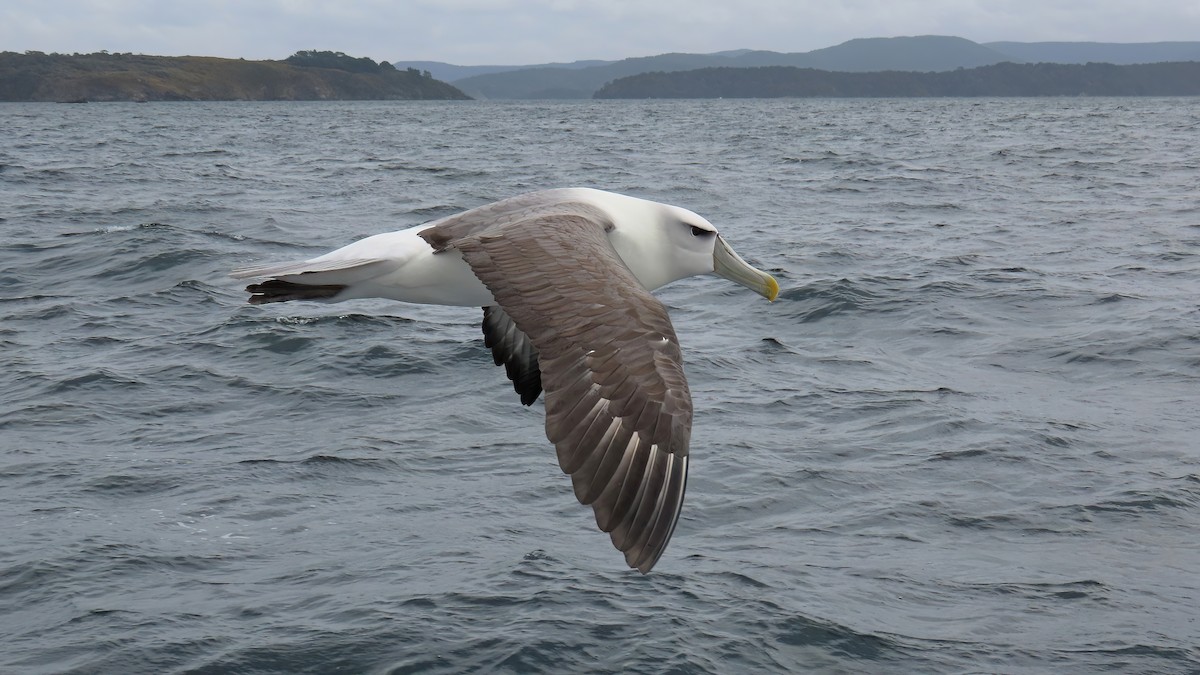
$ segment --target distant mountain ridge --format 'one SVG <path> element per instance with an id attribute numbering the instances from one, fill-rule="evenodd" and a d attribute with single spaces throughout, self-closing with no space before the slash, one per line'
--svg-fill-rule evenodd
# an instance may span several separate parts
<path id="1" fill-rule="evenodd" d="M 1132 96 L 1200 96 L 1200 61 L 1120 65 L 1102 63 L 1072 64 L 1039 63 L 1027 64 L 1004 63 L 950 71 L 930 72 L 901 71 L 841 72 L 784 66 L 767 66 L 747 68 L 709 68 L 686 71 L 645 73 L 616 80 L 607 84 L 595 94 L 595 98 L 749 98 L 858 97 L 862 98 L 939 97 Z"/>
<path id="2" fill-rule="evenodd" d="M 1200 42 L 1109 43 L 1087 42 L 1041 42 L 1031 43 L 1009 42 L 991 42 L 984 45 L 1024 62 L 1035 63 L 1041 62 L 1070 64 L 1109 63 L 1116 65 L 1129 65 L 1164 62 L 1200 61 Z"/>
<path id="3" fill-rule="evenodd" d="M 589 98 L 611 80 L 645 73 L 686 71 L 704 68 L 739 68 L 765 66 L 791 66 L 838 72 L 910 71 L 919 72 L 940 72 L 1005 63 L 1077 63 L 1100 62 L 1122 65 L 1168 61 L 1200 61 L 1200 42 L 1122 43 L 1068 42 L 994 42 L 982 44 L 954 36 L 916 36 L 912 37 L 862 38 L 810 52 L 789 53 L 755 50 L 734 50 L 710 54 L 673 53 L 611 61 L 578 61 L 567 64 L 544 64 L 525 66 L 457 66 L 435 62 L 394 62 L 398 68 L 411 67 L 431 72 L 436 77 L 450 82 L 473 97 L 492 99 Z"/>

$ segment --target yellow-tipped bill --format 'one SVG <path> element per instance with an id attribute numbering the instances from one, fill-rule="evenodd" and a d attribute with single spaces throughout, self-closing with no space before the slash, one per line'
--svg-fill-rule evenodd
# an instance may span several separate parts
<path id="1" fill-rule="evenodd" d="M 772 276 L 753 267 L 746 262 L 718 234 L 713 256 L 714 266 L 714 273 L 748 288 L 765 297 L 770 301 L 774 301 L 779 294 L 779 286 L 777 282 Z"/>

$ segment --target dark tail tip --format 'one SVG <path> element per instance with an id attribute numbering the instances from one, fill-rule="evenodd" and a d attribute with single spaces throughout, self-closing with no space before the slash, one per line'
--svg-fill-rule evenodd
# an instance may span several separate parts
<path id="1" fill-rule="evenodd" d="M 302 284 L 274 279 L 257 284 L 252 284 L 246 287 L 246 291 L 252 294 L 248 302 L 255 305 L 296 300 L 324 300 L 333 298 L 345 289 L 346 285 L 312 285 Z"/>

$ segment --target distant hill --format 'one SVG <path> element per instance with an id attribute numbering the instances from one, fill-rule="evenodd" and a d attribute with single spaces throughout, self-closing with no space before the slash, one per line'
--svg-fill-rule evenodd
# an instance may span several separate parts
<path id="1" fill-rule="evenodd" d="M 1039 42 L 1031 43 L 1009 42 L 994 42 L 983 45 L 1006 55 L 1015 61 L 1082 64 L 1091 62 L 1124 65 L 1164 62 L 1200 61 L 1200 42 L 1111 43 L 1083 42 Z"/>
<path id="2" fill-rule="evenodd" d="M 897 71 L 934 72 L 988 65 L 1014 60 L 1009 56 L 964 38 L 941 36 L 921 36 L 915 37 L 876 38 L 854 39 L 838 45 L 805 53 L 804 63 L 791 64 L 826 70 L 854 72 Z M 778 65 L 742 63 L 738 65 Z"/>
<path id="3" fill-rule="evenodd" d="M 469 94 L 479 98 L 507 99 L 552 98 L 586 98 L 612 79 L 648 72 L 670 72 L 711 67 L 741 67 L 781 65 L 850 71 L 901 70 L 948 70 L 1002 62 L 1011 58 L 963 38 L 940 36 L 909 37 L 857 39 L 833 47 L 802 53 L 783 53 L 768 51 L 738 50 L 709 54 L 672 53 L 648 57 L 631 58 L 595 66 L 569 69 L 548 65 L 478 75 L 450 81 Z"/>
<path id="4" fill-rule="evenodd" d="M 401 62 L 397 64 L 429 70 L 475 97 L 496 99 L 565 98 L 588 98 L 608 81 L 641 73 L 668 72 L 717 67 L 791 66 L 841 72 L 909 71 L 938 72 L 1009 62 L 1055 62 L 1070 63 L 1107 62 L 1121 64 L 1200 60 L 1200 42 L 1124 44 L 1104 43 L 1026 43 L 1004 42 L 981 44 L 951 35 L 855 39 L 832 47 L 799 53 L 746 50 L 735 50 L 710 54 L 666 54 L 607 62 L 580 61 L 569 64 L 542 64 L 534 66 L 455 66 L 425 62 Z"/>
<path id="5" fill-rule="evenodd" d="M 415 70 L 398 70 L 389 64 L 332 52 L 299 52 L 283 61 L 251 61 L 205 57 L 172 57 L 101 53 L 81 55 L 0 52 L 0 101 L 152 101 L 175 100 L 357 100 L 468 99 L 458 88 Z"/>
<path id="6" fill-rule="evenodd" d="M 1019 96 L 1200 96 L 1200 62 L 1182 62 L 1126 65 L 1098 64 L 1016 64 L 1007 63 L 943 72 L 884 71 L 880 72 L 837 72 L 795 67 L 715 68 L 668 73 L 647 73 L 620 79 L 609 83 L 595 94 L 596 98 L 759 98 L 786 97 L 994 97 Z"/>

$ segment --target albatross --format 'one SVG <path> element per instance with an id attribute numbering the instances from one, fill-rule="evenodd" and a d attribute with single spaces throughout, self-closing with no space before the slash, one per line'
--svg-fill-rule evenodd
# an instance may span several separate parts
<path id="1" fill-rule="evenodd" d="M 684 500 L 693 409 L 679 344 L 665 306 L 650 291 L 682 278 L 714 272 L 773 301 L 780 290 L 775 278 L 745 262 L 706 219 L 684 208 L 591 188 L 564 188 L 527 193 L 404 230 L 370 236 L 308 261 L 235 269 L 233 278 L 266 278 L 246 287 L 251 305 L 306 299 L 333 303 L 358 298 L 384 298 L 413 303 L 482 307 L 484 340 L 497 365 L 503 365 L 522 403 L 531 406 L 544 391 L 545 435 L 555 447 L 560 468 L 569 475 L 578 501 L 593 508 L 596 521 L 631 567 L 647 574 L 660 558 L 673 533 Z"/>

